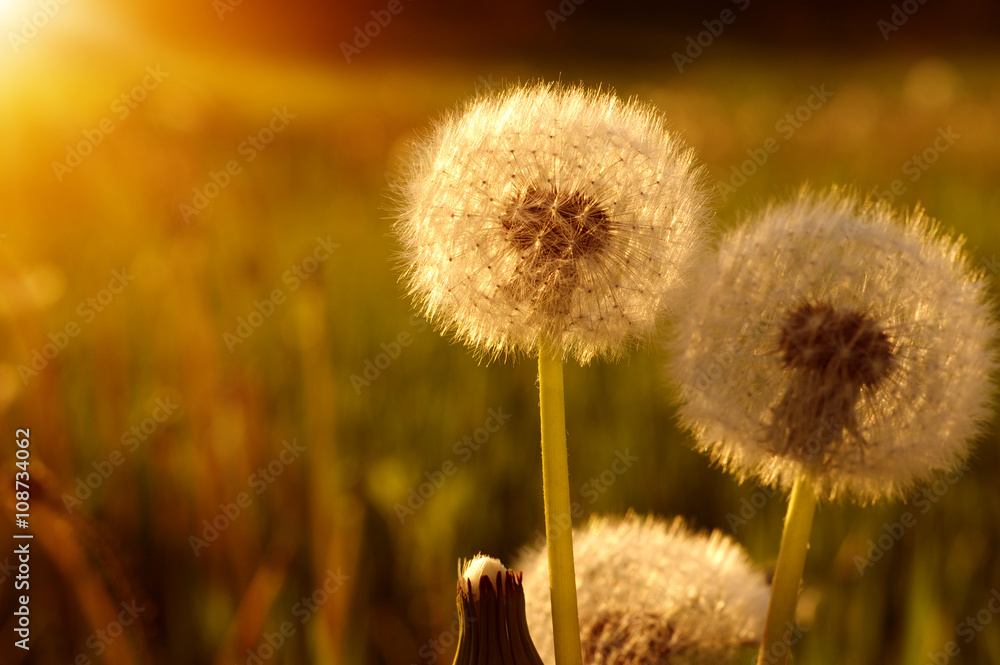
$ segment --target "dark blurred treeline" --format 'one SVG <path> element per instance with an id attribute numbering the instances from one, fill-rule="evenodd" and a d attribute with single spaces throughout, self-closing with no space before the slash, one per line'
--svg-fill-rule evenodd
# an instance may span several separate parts
<path id="1" fill-rule="evenodd" d="M 356 29 L 372 20 L 372 14 L 394 9 L 392 24 L 383 28 L 394 35 L 366 53 L 366 59 L 409 57 L 446 58 L 476 55 L 519 57 L 568 56 L 575 52 L 592 57 L 615 59 L 665 54 L 684 49 L 687 37 L 696 35 L 728 10 L 734 19 L 725 25 L 725 41 L 729 48 L 753 48 L 771 52 L 806 51 L 856 55 L 891 52 L 979 51 L 995 46 L 1000 36 L 1000 4 L 994 0 L 963 0 L 955 3 L 936 0 L 855 0 L 808 2 L 765 2 L 761 0 L 719 0 L 693 3 L 648 1 L 611 2 L 598 0 L 516 0 L 475 3 L 464 0 L 295 0 L 283 3 L 252 3 L 239 0 L 188 0 L 135 4 L 122 0 L 109 0 L 119 10 L 168 37 L 186 42 L 203 40 L 210 47 L 344 62 L 340 45 L 353 39 Z M 191 20 L 200 15 L 209 20 Z"/>

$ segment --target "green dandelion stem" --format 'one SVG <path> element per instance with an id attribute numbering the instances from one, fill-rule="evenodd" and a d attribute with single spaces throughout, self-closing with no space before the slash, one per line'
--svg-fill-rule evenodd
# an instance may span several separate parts
<path id="1" fill-rule="evenodd" d="M 572 538 L 563 381 L 562 349 L 558 341 L 548 340 L 543 336 L 539 344 L 539 375 L 543 488 L 546 532 L 556 665 L 580 665 L 582 661 Z"/>
<path id="2" fill-rule="evenodd" d="M 807 472 L 802 472 L 796 480 L 792 489 L 782 535 L 766 618 L 766 622 L 757 662 L 761 665 L 784 665 L 787 661 L 791 645 L 782 643 L 785 635 L 794 633 L 794 619 L 816 502 L 813 480 Z"/>

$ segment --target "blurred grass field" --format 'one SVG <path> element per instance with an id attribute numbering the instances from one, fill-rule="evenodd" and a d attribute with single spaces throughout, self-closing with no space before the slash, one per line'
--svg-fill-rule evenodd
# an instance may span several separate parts
<path id="1" fill-rule="evenodd" d="M 886 190 L 899 179 L 898 206 L 920 205 L 968 240 L 969 257 L 995 281 L 1000 251 L 1000 61 L 996 57 L 841 61 L 801 58 L 792 63 L 739 53 L 699 63 L 681 77 L 668 59 L 641 67 L 610 63 L 439 62 L 357 67 L 342 72 L 178 54 L 170 58 L 96 53 L 90 62 L 41 56 L 2 77 L 0 187 L 6 211 L 0 222 L 0 406 L 6 432 L 31 427 L 33 652 L 35 663 L 375 663 L 428 665 L 453 658 L 455 561 L 484 550 L 509 562 L 543 530 L 534 363 L 529 360 L 486 365 L 415 318 L 399 282 L 387 186 L 412 140 L 455 103 L 502 82 L 541 77 L 600 84 L 658 105 L 706 163 L 713 180 L 724 180 L 771 136 L 781 147 L 717 208 L 719 228 L 802 184 L 854 183 L 862 192 Z M 966 642 L 960 624 L 984 608 L 1000 585 L 1000 461 L 996 423 L 984 431 L 967 474 L 909 505 L 823 505 L 817 513 L 799 615 L 809 630 L 797 649 L 799 663 L 926 663 L 952 639 L 961 647 L 955 663 L 1000 663 L 1000 632 L 991 624 Z M 785 500 L 737 483 L 689 449 L 689 438 L 678 431 L 655 343 L 617 364 L 566 368 L 571 483 L 582 514 L 635 511 L 685 515 L 696 527 L 731 532 L 766 570 L 776 555 Z M 4 572 L 0 592 L 1 662 L 28 662 L 12 646 L 15 602 L 11 576 Z M 60 181 L 51 166 L 107 116 L 115 128 Z M 158 63 L 169 75 L 121 119 L 111 106 Z M 917 520 L 861 575 L 855 562 L 908 510 Z M 285 108 L 295 117 L 249 162 L 239 146 Z M 777 123 L 807 103 L 813 85 L 834 93 L 788 137 Z M 193 217 L 182 211 L 234 159 L 241 170 Z M 35 376 L 20 369 L 74 321 L 80 329 Z M 108 287 L 115 269 L 135 277 L 100 310 L 82 305 Z M 277 289 L 283 295 L 244 341 L 228 339 Z M 948 127 L 960 136 L 923 169 L 913 163 Z M 470 447 L 493 408 L 512 415 L 498 431 Z M 143 609 L 119 637 L 109 637 L 123 602 Z M 639 460 L 617 476 L 610 465 L 625 450 Z M 4 448 L 3 487 L 12 486 L 13 449 Z M 158 399 L 178 404 L 177 412 L 156 423 Z M 14 531 L 12 494 L 5 493 L 3 523 Z M 319 238 L 338 245 L 324 260 L 315 253 Z M 283 442 L 294 440 L 305 452 L 282 458 Z M 77 490 L 111 461 L 84 499 Z M 125 445 L 134 426 L 146 440 Z"/>

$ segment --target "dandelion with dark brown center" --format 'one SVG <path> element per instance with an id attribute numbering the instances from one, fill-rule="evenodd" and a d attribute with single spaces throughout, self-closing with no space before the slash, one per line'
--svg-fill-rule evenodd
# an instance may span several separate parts
<path id="1" fill-rule="evenodd" d="M 402 242 L 406 282 L 427 316 L 485 356 L 537 353 L 539 338 L 548 335 L 559 349 L 585 363 L 597 356 L 614 357 L 655 331 L 658 320 L 680 295 L 679 286 L 704 242 L 707 194 L 693 156 L 651 107 L 621 100 L 611 93 L 543 84 L 513 87 L 500 94 L 474 99 L 461 113 L 448 116 L 415 151 L 410 173 L 400 188 L 400 220 L 396 228 Z"/>
<path id="2" fill-rule="evenodd" d="M 418 150 L 410 176 L 402 188 L 403 203 L 397 230 L 403 243 L 408 287 L 431 320 L 487 357 L 521 354 L 538 355 L 542 443 L 542 473 L 554 633 L 559 665 L 580 663 L 572 542 L 566 445 L 562 363 L 567 355 L 585 363 L 598 356 L 614 357 L 655 331 L 658 321 L 679 294 L 679 285 L 702 244 L 705 194 L 693 156 L 650 108 L 633 102 L 624 103 L 612 94 L 555 85 L 518 86 L 498 95 L 473 100 L 461 113 L 447 118 Z"/>
<path id="3" fill-rule="evenodd" d="M 996 325 L 987 302 L 986 282 L 969 267 L 960 242 L 942 235 L 918 211 L 905 221 L 883 203 L 861 202 L 837 189 L 821 195 L 805 191 L 789 203 L 770 207 L 723 239 L 717 252 L 698 267 L 686 305 L 689 315 L 679 319 L 673 341 L 670 374 L 680 391 L 682 421 L 696 433 L 698 447 L 743 479 L 753 476 L 768 484 L 791 488 L 803 470 L 811 470 L 818 495 L 831 498 L 847 493 L 863 501 L 904 496 L 915 484 L 957 467 L 967 456 L 970 442 L 991 410 Z"/>
<path id="4" fill-rule="evenodd" d="M 970 443 L 990 413 L 997 327 L 987 302 L 985 280 L 970 268 L 959 241 L 945 237 L 917 211 L 904 221 L 885 204 L 861 201 L 834 188 L 823 196 L 804 191 L 790 203 L 773 206 L 723 240 L 717 253 L 699 268 L 687 304 L 690 315 L 680 320 L 672 346 L 671 377 L 677 382 L 682 400 L 681 418 L 698 438 L 698 447 L 743 479 L 753 477 L 791 490 L 761 652 L 762 663 L 793 616 L 816 499 L 848 494 L 864 501 L 903 496 L 916 484 L 957 468 L 968 455 Z"/>

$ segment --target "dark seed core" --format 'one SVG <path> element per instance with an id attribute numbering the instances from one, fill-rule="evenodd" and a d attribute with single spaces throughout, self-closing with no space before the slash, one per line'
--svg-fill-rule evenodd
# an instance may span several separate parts
<path id="1" fill-rule="evenodd" d="M 805 303 L 787 312 L 779 326 L 778 352 L 785 367 L 793 371 L 789 386 L 778 404 L 772 408 L 772 418 L 764 437 L 779 454 L 791 455 L 806 463 L 832 465 L 843 463 L 843 445 L 849 438 L 858 444 L 851 449 L 859 456 L 869 444 L 864 435 L 858 414 L 858 403 L 864 391 L 876 389 L 894 369 L 897 363 L 894 344 L 878 321 L 864 313 L 849 309 L 839 309 L 825 303 Z"/>
<path id="2" fill-rule="evenodd" d="M 566 260 L 596 254 L 608 245 L 609 237 L 609 219 L 605 210 L 593 199 L 579 192 L 564 195 L 555 189 L 541 190 L 531 186 L 509 205 L 500 220 L 507 233 L 508 240 L 517 250 L 526 251 L 534 249 L 539 260 Z"/>
<path id="3" fill-rule="evenodd" d="M 804 304 L 789 312 L 781 325 L 779 345 L 783 362 L 787 367 L 825 375 L 832 380 L 837 379 L 857 387 L 874 387 L 891 371 L 894 359 L 893 344 L 877 322 L 859 311 L 837 309 L 827 304 Z"/>
<path id="4" fill-rule="evenodd" d="M 529 187 L 509 203 L 500 218 L 508 242 L 518 255 L 518 264 L 514 275 L 500 290 L 519 305 L 527 305 L 543 316 L 563 316 L 568 314 L 573 295 L 582 282 L 582 261 L 598 257 L 609 245 L 612 236 L 610 215 L 596 199 L 579 192 L 566 194 L 554 188 Z"/>

